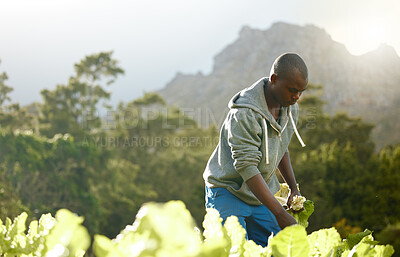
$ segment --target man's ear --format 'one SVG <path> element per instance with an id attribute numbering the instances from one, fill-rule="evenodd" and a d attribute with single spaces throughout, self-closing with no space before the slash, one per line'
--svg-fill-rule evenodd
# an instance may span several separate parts
<path id="1" fill-rule="evenodd" d="M 271 83 L 275 83 L 278 78 L 276 74 L 275 73 L 271 75 L 270 78 Z"/>

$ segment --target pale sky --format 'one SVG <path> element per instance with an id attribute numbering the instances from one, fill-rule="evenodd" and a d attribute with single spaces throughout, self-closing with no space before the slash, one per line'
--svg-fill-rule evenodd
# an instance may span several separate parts
<path id="1" fill-rule="evenodd" d="M 263 30 L 268 29 L 272 23 L 280 21 L 298 25 L 312 24 L 325 30 L 334 40 L 344 44 L 351 53 L 359 55 L 377 48 L 382 42 L 392 46 L 400 53 L 400 0 L 288 0 L 284 1 L 246 0 L 102 0 L 0 0 L 0 73 L 4 71 L 9 75 L 8 85 L 15 89 L 11 95 L 13 102 L 19 102 L 23 105 L 36 101 L 41 101 L 40 91 L 45 88 L 52 89 L 58 84 L 65 84 L 73 73 L 73 64 L 90 54 L 102 51 L 114 51 L 114 56 L 125 71 L 125 75 L 121 77 L 108 89 L 112 91 L 112 105 L 122 101 L 130 101 L 141 96 L 145 92 L 162 88 L 178 73 L 193 74 L 200 71 L 207 75 L 211 70 L 214 56 L 237 39 L 239 32 L 244 25 Z"/>

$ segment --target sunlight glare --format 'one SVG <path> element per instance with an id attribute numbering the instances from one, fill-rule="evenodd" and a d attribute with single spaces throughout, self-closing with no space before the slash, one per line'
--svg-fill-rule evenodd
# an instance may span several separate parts
<path id="1" fill-rule="evenodd" d="M 348 34 L 348 41 L 347 46 L 349 51 L 355 54 L 362 54 L 374 50 L 379 47 L 379 45 L 387 42 L 386 35 L 387 28 L 382 22 L 376 21 L 372 21 L 362 20 L 361 22 L 355 23 L 353 27 L 349 27 L 347 32 Z"/>

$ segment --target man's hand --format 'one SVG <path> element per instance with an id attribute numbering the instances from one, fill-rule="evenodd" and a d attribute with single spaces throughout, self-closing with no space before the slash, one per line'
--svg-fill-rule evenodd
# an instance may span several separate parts
<path id="1" fill-rule="evenodd" d="M 246 182 L 251 190 L 254 194 L 260 201 L 262 203 L 274 214 L 281 229 L 291 225 L 297 224 L 296 220 L 287 212 L 271 193 L 266 183 L 262 177 L 260 173 L 247 180 Z"/>
<path id="2" fill-rule="evenodd" d="M 281 229 L 283 229 L 288 226 L 297 224 L 297 223 L 293 216 L 291 216 L 285 209 L 284 211 L 276 214 L 275 216 L 277 220 L 278 224 Z"/>
<path id="3" fill-rule="evenodd" d="M 294 196 L 299 195 L 297 196 L 301 196 L 301 195 L 297 188 L 294 190 L 291 189 L 291 193 L 289 197 L 288 198 L 287 205 L 290 209 L 291 205 L 291 204 L 293 200 Z"/>

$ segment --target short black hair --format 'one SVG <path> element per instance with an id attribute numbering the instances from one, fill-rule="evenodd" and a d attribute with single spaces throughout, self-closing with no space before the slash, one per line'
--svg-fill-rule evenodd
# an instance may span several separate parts
<path id="1" fill-rule="evenodd" d="M 286 77 L 291 73 L 293 73 L 296 69 L 301 73 L 305 80 L 308 80 L 308 69 L 304 61 L 298 54 L 294 53 L 285 53 L 277 57 L 272 66 L 270 75 L 275 74 L 279 77 Z"/>

